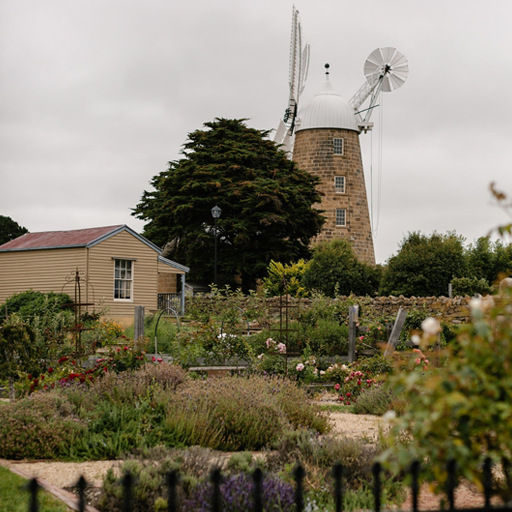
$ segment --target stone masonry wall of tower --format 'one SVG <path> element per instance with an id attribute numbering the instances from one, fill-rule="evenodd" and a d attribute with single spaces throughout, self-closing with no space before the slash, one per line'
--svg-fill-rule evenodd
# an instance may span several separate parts
<path id="1" fill-rule="evenodd" d="M 317 188 L 324 194 L 320 204 L 315 205 L 318 209 L 323 210 L 326 221 L 321 232 L 315 239 L 315 243 L 322 241 L 342 238 L 350 241 L 358 259 L 375 265 L 375 257 L 368 205 L 358 133 L 352 130 L 324 128 L 317 128 L 298 131 L 295 136 L 293 159 L 301 168 L 320 178 L 321 182 Z M 345 176 L 345 193 L 335 191 L 335 176 Z M 336 210 L 346 210 L 346 226 L 337 225 L 336 216 Z M 343 139 L 343 155 L 334 154 L 333 140 L 335 139 Z"/>

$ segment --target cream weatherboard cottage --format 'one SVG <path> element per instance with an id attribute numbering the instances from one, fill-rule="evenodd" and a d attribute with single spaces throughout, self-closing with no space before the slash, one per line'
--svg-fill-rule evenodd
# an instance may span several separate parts
<path id="1" fill-rule="evenodd" d="M 74 285 L 73 276 L 79 271 L 81 287 L 81 302 L 95 304 L 87 309 L 107 308 L 108 316 L 127 324 L 133 321 L 135 306 L 144 306 L 147 313 L 158 308 L 158 297 L 167 297 L 180 291 L 181 305 L 184 306 L 185 276 L 189 268 L 162 257 L 158 247 L 125 225 L 112 226 L 68 231 L 57 231 L 25 234 L 0 246 L 0 305 L 13 294 L 29 290 L 60 293 L 65 292 L 74 298 Z"/>

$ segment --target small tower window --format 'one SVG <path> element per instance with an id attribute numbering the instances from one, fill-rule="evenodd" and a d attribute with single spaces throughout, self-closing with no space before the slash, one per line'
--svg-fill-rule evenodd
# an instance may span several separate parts
<path id="1" fill-rule="evenodd" d="M 338 193 L 345 193 L 345 176 L 335 176 L 335 192 Z"/>
<path id="2" fill-rule="evenodd" d="M 343 155 L 343 139 L 341 138 L 334 138 L 333 141 L 333 151 L 335 155 Z"/>
<path id="3" fill-rule="evenodd" d="M 337 209 L 336 212 L 336 226 L 346 226 L 346 210 L 344 209 Z"/>

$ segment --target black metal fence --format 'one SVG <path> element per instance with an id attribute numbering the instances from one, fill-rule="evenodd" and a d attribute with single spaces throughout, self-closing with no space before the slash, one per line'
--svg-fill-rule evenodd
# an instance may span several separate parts
<path id="1" fill-rule="evenodd" d="M 491 497 L 493 493 L 493 484 L 491 466 L 491 462 L 488 458 L 484 464 L 483 470 L 484 478 L 484 504 L 483 508 L 457 509 L 458 512 L 464 512 L 468 510 L 475 512 L 492 510 L 498 512 L 512 512 L 512 506 L 491 507 Z M 179 475 L 175 472 L 171 472 L 166 475 L 164 484 L 167 489 L 167 512 L 176 512 L 183 510 L 179 503 L 178 496 Z M 212 487 L 210 512 L 220 512 L 224 509 L 221 488 L 223 477 L 220 469 L 215 469 L 210 476 Z M 256 469 L 252 475 L 253 484 L 252 507 L 245 512 L 263 512 L 263 485 L 264 474 L 260 469 Z M 335 512 L 343 512 L 343 489 L 342 485 L 343 469 L 342 465 L 337 464 L 332 468 L 334 507 Z M 446 492 L 448 511 L 455 511 L 455 493 L 458 483 L 456 464 L 452 461 L 447 465 L 448 476 Z M 303 488 L 303 480 L 305 476 L 305 472 L 302 466 L 297 465 L 294 471 L 295 487 L 294 502 L 295 512 L 303 512 L 305 507 Z M 127 472 L 120 481 L 123 487 L 123 512 L 134 512 L 133 490 L 136 482 L 133 476 Z M 380 512 L 382 502 L 381 479 L 382 468 L 378 462 L 372 466 L 373 478 L 374 512 Z M 411 488 L 412 502 L 412 512 L 418 512 L 420 463 L 414 461 L 410 468 L 412 480 Z M 38 492 L 41 488 L 36 479 L 32 479 L 26 487 L 30 494 L 29 512 L 38 512 Z M 78 497 L 77 511 L 84 512 L 86 509 L 85 492 L 88 485 L 82 476 L 77 483 Z"/>

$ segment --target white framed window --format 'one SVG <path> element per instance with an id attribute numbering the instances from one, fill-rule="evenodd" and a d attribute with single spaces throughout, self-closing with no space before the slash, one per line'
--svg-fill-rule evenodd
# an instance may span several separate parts
<path id="1" fill-rule="evenodd" d="M 338 193 L 345 193 L 345 189 L 346 183 L 345 176 L 335 176 L 335 192 Z"/>
<path id="2" fill-rule="evenodd" d="M 124 300 L 129 301 L 133 300 L 133 260 L 114 259 L 114 300 Z"/>
<path id="3" fill-rule="evenodd" d="M 343 139 L 341 138 L 334 138 L 333 141 L 333 153 L 336 155 L 343 155 Z"/>
<path id="4" fill-rule="evenodd" d="M 346 209 L 336 209 L 336 226 L 346 226 Z"/>

